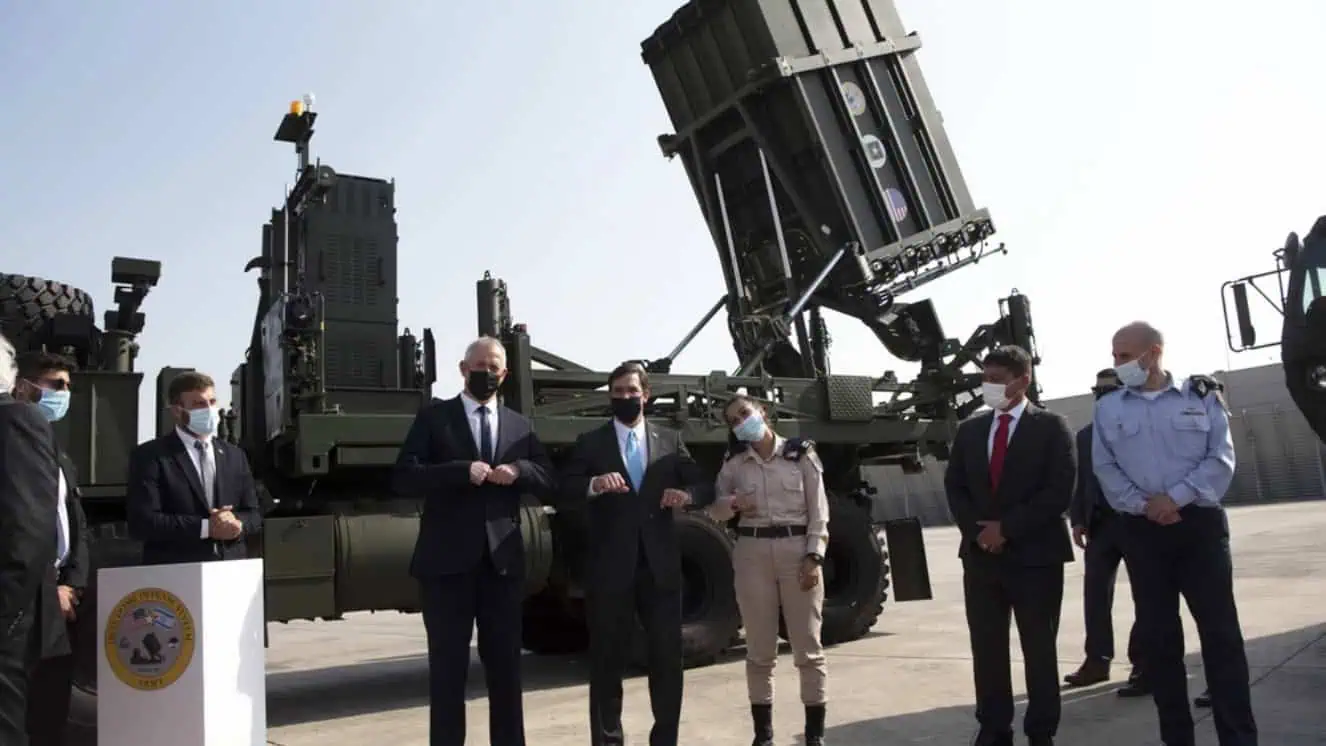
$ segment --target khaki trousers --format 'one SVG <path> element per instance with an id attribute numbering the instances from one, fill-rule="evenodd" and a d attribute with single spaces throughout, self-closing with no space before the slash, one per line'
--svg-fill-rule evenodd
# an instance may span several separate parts
<path id="1" fill-rule="evenodd" d="M 809 592 L 800 589 L 799 570 L 806 553 L 804 536 L 775 538 L 738 537 L 733 556 L 736 595 L 746 636 L 746 668 L 749 700 L 753 704 L 772 704 L 774 692 L 773 674 L 777 660 L 779 613 L 781 607 L 800 680 L 801 701 L 807 705 L 825 705 L 827 668 L 820 637 L 824 596 L 823 580 Z"/>

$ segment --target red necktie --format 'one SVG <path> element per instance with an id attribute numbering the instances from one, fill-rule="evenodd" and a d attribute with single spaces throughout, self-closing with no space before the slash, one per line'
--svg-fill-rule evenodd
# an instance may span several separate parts
<path id="1" fill-rule="evenodd" d="M 1013 418 L 1011 414 L 1000 414 L 998 425 L 995 432 L 989 463 L 989 470 L 992 494 L 997 491 L 1002 473 L 1009 437 L 1010 424 Z"/>

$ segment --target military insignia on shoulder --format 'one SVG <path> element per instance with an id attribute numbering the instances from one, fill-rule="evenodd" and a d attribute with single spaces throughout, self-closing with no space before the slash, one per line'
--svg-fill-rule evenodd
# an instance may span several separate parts
<path id="1" fill-rule="evenodd" d="M 782 455 L 786 459 L 791 461 L 798 462 L 806 455 L 812 455 L 815 444 L 812 440 L 801 438 L 788 438 L 784 444 Z"/>
<path id="2" fill-rule="evenodd" d="M 1211 376 L 1202 374 L 1190 375 L 1187 381 L 1189 389 L 1196 393 L 1199 398 L 1204 399 L 1213 393 L 1223 408 L 1229 409 L 1223 394 L 1224 388 L 1223 383 Z"/>

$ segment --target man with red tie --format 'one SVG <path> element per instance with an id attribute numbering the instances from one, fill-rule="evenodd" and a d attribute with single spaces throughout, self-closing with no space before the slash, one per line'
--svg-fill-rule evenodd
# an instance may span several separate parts
<path id="1" fill-rule="evenodd" d="M 1014 709 L 1009 650 L 1011 621 L 1016 622 L 1024 658 L 1028 704 L 1023 725 L 1029 746 L 1053 746 L 1060 717 L 1060 700 L 1057 641 L 1064 582 L 1064 564 L 1075 559 L 1065 517 L 1076 481 L 1075 438 L 1064 417 L 1037 407 L 1025 398 L 1031 384 L 1031 355 L 1017 346 L 1004 346 L 991 351 L 983 361 L 982 396 L 989 409 L 966 420 L 958 426 L 946 471 L 945 488 L 951 513 L 960 530 L 965 608 L 972 650 L 979 731 L 975 746 L 1012 746 Z"/>

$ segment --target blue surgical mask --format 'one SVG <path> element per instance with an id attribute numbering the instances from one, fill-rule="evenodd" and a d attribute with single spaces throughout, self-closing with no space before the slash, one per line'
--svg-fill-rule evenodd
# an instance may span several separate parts
<path id="1" fill-rule="evenodd" d="M 210 436 L 214 434 L 219 422 L 219 411 L 214 407 L 207 407 L 188 411 L 189 419 L 188 429 L 197 436 Z"/>
<path id="2" fill-rule="evenodd" d="M 752 413 L 738 425 L 732 429 L 734 436 L 738 439 L 744 442 L 751 443 L 758 441 L 764 436 L 765 428 L 764 418 L 758 413 Z"/>
<path id="3" fill-rule="evenodd" d="M 71 393 L 67 390 L 54 390 L 42 389 L 38 405 L 49 422 L 55 422 L 60 420 L 67 414 Z"/>

